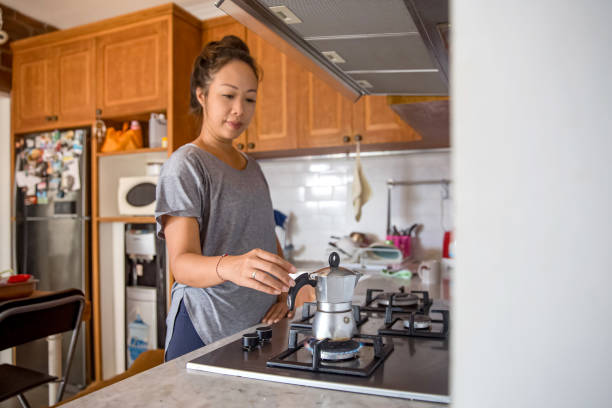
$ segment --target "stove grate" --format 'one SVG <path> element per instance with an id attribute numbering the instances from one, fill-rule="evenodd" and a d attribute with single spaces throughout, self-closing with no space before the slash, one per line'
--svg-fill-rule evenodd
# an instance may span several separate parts
<path id="1" fill-rule="evenodd" d="M 288 349 L 282 352 L 274 357 L 265 364 L 269 367 L 275 367 L 295 369 L 307 371 L 365 377 L 369 377 L 393 351 L 394 347 L 392 343 L 384 343 L 381 335 L 368 335 L 360 334 L 353 337 L 353 340 L 359 341 L 363 347 L 370 347 L 373 351 L 373 358 L 368 364 L 360 368 L 354 367 L 336 366 L 333 364 L 326 364 L 321 357 L 321 352 L 330 339 L 319 340 L 312 343 L 312 357 L 310 362 L 288 361 L 287 359 L 304 347 L 304 342 L 298 342 L 298 334 L 308 335 L 312 335 L 312 326 L 305 324 L 292 324 L 290 328 L 288 344 Z"/>
<path id="2" fill-rule="evenodd" d="M 418 291 L 414 290 L 407 293 L 405 289 L 402 285 L 396 293 L 392 294 L 390 299 L 389 304 L 396 308 L 401 308 L 403 312 L 417 312 L 425 314 L 428 314 L 433 302 L 429 295 L 429 291 Z M 387 306 L 376 306 L 377 302 L 387 295 L 382 289 L 367 289 L 365 303 L 361 306 L 361 310 L 367 312 L 376 312 L 385 313 Z M 418 296 L 419 300 L 416 305 L 404 306 L 400 306 L 393 303 L 394 295 L 403 294 L 408 293 Z"/>
<path id="3" fill-rule="evenodd" d="M 424 313 L 414 312 L 410 312 L 409 316 L 410 320 L 410 326 L 407 328 L 402 325 L 400 329 L 394 329 L 393 327 L 399 320 L 405 320 L 407 313 L 400 308 L 387 306 L 385 313 L 385 318 L 383 327 L 378 330 L 378 334 L 380 335 L 403 336 L 412 337 L 435 338 L 444 339 L 448 337 L 449 327 L 449 310 L 431 310 L 430 313 L 438 313 L 442 315 L 442 319 L 433 319 L 432 317 L 431 323 L 441 323 L 442 325 L 440 330 L 434 331 L 431 327 L 427 329 L 421 329 L 415 328 L 415 316 Z M 405 316 L 396 316 L 399 314 Z"/>

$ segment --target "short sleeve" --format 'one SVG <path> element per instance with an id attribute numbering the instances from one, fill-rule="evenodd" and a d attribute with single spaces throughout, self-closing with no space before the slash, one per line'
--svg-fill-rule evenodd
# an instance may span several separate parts
<path id="1" fill-rule="evenodd" d="M 206 186 L 204 174 L 202 166 L 187 155 L 181 154 L 177 151 L 173 155 L 163 166 L 158 181 L 156 191 L 156 205 L 155 216 L 157 227 L 157 236 L 161 239 L 165 239 L 162 217 L 166 215 L 196 218 L 200 226 L 204 209 L 204 204 L 202 200 Z"/>

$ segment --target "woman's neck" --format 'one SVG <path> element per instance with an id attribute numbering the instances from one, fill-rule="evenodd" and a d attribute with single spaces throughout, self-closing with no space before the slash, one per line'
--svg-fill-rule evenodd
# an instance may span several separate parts
<path id="1" fill-rule="evenodd" d="M 198 137 L 192 142 L 202 149 L 212 154 L 230 166 L 236 169 L 241 170 L 246 167 L 246 159 L 239 151 L 234 148 L 231 141 L 219 140 L 206 131 L 204 127 L 203 127 Z"/>

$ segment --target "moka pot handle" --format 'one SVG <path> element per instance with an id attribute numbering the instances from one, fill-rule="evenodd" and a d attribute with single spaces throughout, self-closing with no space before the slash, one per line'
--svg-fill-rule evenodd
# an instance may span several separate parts
<path id="1" fill-rule="evenodd" d="M 293 311 L 295 304 L 295 299 L 297 294 L 302 287 L 308 284 L 316 288 L 317 281 L 310 278 L 310 273 L 303 273 L 295 279 L 295 286 L 291 287 L 288 292 L 287 300 L 287 304 L 289 311 Z"/>

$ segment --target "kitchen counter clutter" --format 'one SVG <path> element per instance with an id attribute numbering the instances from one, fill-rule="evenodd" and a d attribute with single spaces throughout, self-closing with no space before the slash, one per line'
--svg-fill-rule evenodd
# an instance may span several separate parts
<path id="1" fill-rule="evenodd" d="M 337 407 L 383 405 L 387 407 L 422 407 L 436 405 L 445 405 L 402 398 L 395 398 L 282 383 L 187 369 L 187 363 L 198 358 L 218 356 L 224 346 L 241 340 L 243 334 L 253 332 L 260 324 L 164 364 L 103 389 L 70 403 L 65 406 L 81 406 L 86 405 L 90 408 L 120 405 L 125 408 L 141 406 L 157 406 L 161 407 L 176 406 L 188 407 L 203 406 L 248 407 L 293 406 L 299 401 L 298 406 Z M 370 288 L 394 292 L 404 285 L 406 292 L 426 290 L 433 301 L 433 309 L 448 310 L 449 302 L 441 296 L 445 292 L 440 285 L 423 285 L 417 277 L 409 280 L 388 277 L 372 271 L 360 271 L 364 273 L 354 292 L 353 305 L 364 305 Z M 412 339 L 407 343 L 407 337 L 384 337 L 396 345 L 396 350 L 405 350 L 402 344 L 417 344 L 417 352 L 423 347 L 437 348 L 441 340 Z M 437 386 L 448 390 L 448 340 L 445 338 L 442 357 L 444 371 Z M 289 323 L 286 319 L 271 326 L 279 344 Z M 300 370 L 283 369 L 289 370 L 288 377 L 302 377 Z M 292 322 L 298 322 L 303 314 L 298 309 Z M 432 346 L 423 346 L 425 341 L 433 341 Z M 243 352 L 238 347 L 235 354 L 239 357 Z M 254 350 L 249 353 L 263 353 L 263 346 L 261 350 Z M 376 322 L 371 318 L 364 326 Z M 378 292 L 369 291 L 370 298 Z M 381 377 L 375 373 L 370 379 Z M 410 356 L 415 350 L 410 346 Z M 337 374 L 324 374 L 331 377 Z"/>

